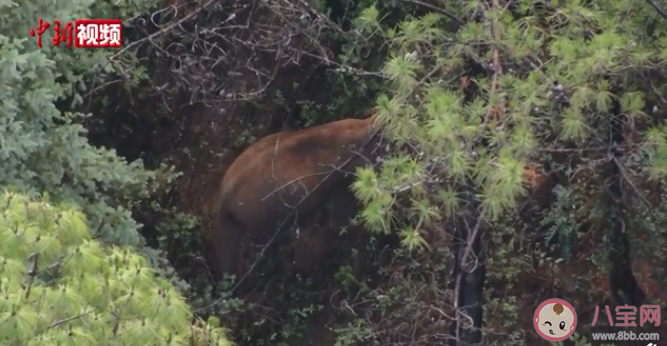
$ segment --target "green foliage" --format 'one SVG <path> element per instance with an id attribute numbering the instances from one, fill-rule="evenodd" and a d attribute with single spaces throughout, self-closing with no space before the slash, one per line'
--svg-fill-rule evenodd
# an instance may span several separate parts
<path id="1" fill-rule="evenodd" d="M 162 184 L 166 183 L 175 176 L 166 167 L 157 172 L 146 172 L 139 162 L 129 163 L 115 155 L 113 150 L 92 147 L 85 137 L 86 131 L 77 121 L 77 114 L 64 112 L 56 107 L 57 101 L 70 100 L 72 108 L 81 103 L 82 95 L 86 91 L 84 82 L 109 63 L 107 59 L 113 52 L 106 50 L 85 50 L 51 46 L 51 28 L 43 36 L 43 49 L 38 48 L 34 39 L 30 40 L 18 37 L 27 37 L 31 27 L 36 27 L 40 17 L 49 22 L 56 18 L 62 22 L 91 16 L 112 17 L 116 15 L 106 3 L 99 2 L 95 12 L 90 9 L 94 1 L 47 1 L 18 6 L 5 2 L 1 17 L 0 52 L 0 96 L 4 101 L 0 107 L 0 136 L 3 140 L 0 146 L 0 159 L 3 163 L 3 169 L 0 173 L 0 186 L 11 185 L 32 195 L 48 192 L 53 201 L 67 201 L 83 207 L 97 236 L 114 243 L 138 245 L 142 243 L 136 231 L 139 225 L 132 219 L 129 211 L 138 199 L 146 198 Z"/>
<path id="2" fill-rule="evenodd" d="M 22 195 L 5 192 L 0 199 L 0 258 L 1 288 L 3 297 L 0 301 L 0 338 L 5 345 L 42 345 L 46 344 L 93 345 L 126 345 L 132 343 L 148 345 L 230 345 L 222 329 L 210 326 L 194 317 L 190 308 L 178 291 L 166 280 L 158 277 L 147 261 L 130 247 L 106 247 L 92 238 L 87 228 L 85 215 L 71 207 L 58 207 L 42 202 L 33 201 Z"/>
<path id="3" fill-rule="evenodd" d="M 484 241 L 489 247 L 486 290 L 490 300 L 485 308 L 494 310 L 512 331 L 520 327 L 493 296 L 511 297 L 508 291 L 520 292 L 525 282 L 518 281 L 541 269 L 549 273 L 554 282 L 544 283 L 545 292 L 568 286 L 557 277 L 562 269 L 594 264 L 577 272 L 573 296 L 588 298 L 590 290 L 609 269 L 610 235 L 621 221 L 632 223 L 632 262 L 664 257 L 663 202 L 656 208 L 646 200 L 657 193 L 645 187 L 667 178 L 667 143 L 665 117 L 667 25 L 650 6 L 635 6 L 629 2 L 567 1 L 554 8 L 549 2 L 521 1 L 496 1 L 438 2 L 439 11 L 405 14 L 398 24 L 388 23 L 381 8 L 364 8 L 354 22 L 356 30 L 368 39 L 382 40 L 389 49 L 382 73 L 387 83 L 387 92 L 376 98 L 376 112 L 388 138 L 402 150 L 383 162 L 382 170 L 359 169 L 353 189 L 366 208 L 359 214 L 370 230 L 384 234 L 397 230 L 405 249 L 430 249 L 418 255 L 425 256 L 447 242 L 426 240 L 451 229 L 456 216 L 473 214 L 485 224 Z M 526 171 L 549 174 L 554 191 L 541 191 L 536 202 L 526 178 Z M 610 180 L 621 179 L 621 201 L 610 201 Z M 468 210 L 462 192 L 474 190 L 478 210 Z M 453 21 L 445 10 L 464 22 Z M 409 287 L 414 281 L 393 287 Z M 660 267 L 652 272 L 662 274 Z"/>
<path id="4" fill-rule="evenodd" d="M 351 322 L 347 324 L 347 325 L 336 330 L 338 335 L 336 340 L 334 346 L 351 346 L 361 342 L 367 342 L 370 337 L 368 336 L 372 334 L 372 330 L 365 321 L 358 319 Z"/>
<path id="5" fill-rule="evenodd" d="M 612 122 L 619 112 L 634 122 L 635 140 L 645 138 L 644 142 L 636 144 L 637 154 L 647 158 L 645 165 L 634 166 L 634 158 L 627 155 L 622 163 L 639 176 L 654 179 L 664 178 L 665 152 L 664 123 L 653 121 L 646 113 L 645 83 L 635 70 L 654 71 L 657 75 L 665 64 L 663 30 L 657 26 L 649 33 L 642 22 L 648 16 L 652 22 L 661 19 L 645 7 L 635 16 L 629 16 L 618 6 L 599 3 L 585 5 L 578 1 L 567 2 L 557 13 L 546 12 L 527 1 L 520 1 L 520 7 L 533 13 L 517 19 L 502 5 L 484 8 L 484 22 L 467 22 L 456 32 L 444 31 L 450 18 L 433 12 L 419 17 L 407 17 L 395 27 L 384 28 L 377 9 L 369 8 L 362 11 L 354 23 L 359 31 L 368 35 L 381 35 L 392 49 L 383 71 L 391 90 L 377 99 L 377 113 L 389 136 L 397 145 L 409 144 L 420 150 L 420 160 L 412 161 L 399 157 L 390 159 L 381 172 L 361 171 L 355 189 L 359 197 L 369 205 L 361 215 L 372 229 L 385 232 L 396 224 L 396 208 L 424 210 L 426 206 L 433 206 L 427 213 L 409 213 L 403 231 L 405 243 L 418 248 L 421 242 L 413 230 L 422 231 L 429 214 L 453 215 L 458 207 L 456 190 L 470 179 L 474 182 L 484 217 L 497 222 L 516 207 L 527 191 L 523 177 L 524 167 L 544 165 L 542 150 L 561 146 L 592 147 L 608 142 Z M 479 61 L 487 66 L 488 75 L 467 75 L 470 86 L 478 89 L 478 97 L 465 102 L 459 79 L 465 72 L 465 61 Z M 423 186 L 436 177 L 448 182 L 427 193 Z M 407 204 L 395 196 L 401 191 L 411 196 Z M 390 189 L 398 184 L 408 186 L 408 190 Z M 396 161 L 413 168 L 396 169 Z"/>
<path id="6" fill-rule="evenodd" d="M 576 242 L 579 225 L 579 221 L 576 215 L 583 206 L 579 195 L 572 195 L 572 192 L 561 186 L 556 186 L 553 191 L 556 198 L 552 207 L 549 212 L 539 223 L 543 226 L 549 226 L 548 233 L 545 238 L 545 243 L 550 243 L 555 240 L 568 262 L 572 259 L 573 252 L 576 251 Z"/>
<path id="7" fill-rule="evenodd" d="M 158 251 L 143 247 L 144 241 L 137 232 L 140 225 L 132 217 L 131 212 L 138 202 L 149 197 L 172 181 L 176 176 L 171 168 L 162 166 L 156 171 L 146 171 L 141 162 L 130 162 L 117 156 L 114 150 L 91 146 L 86 138 L 87 132 L 82 125 L 82 114 L 76 112 L 81 109 L 83 100 L 91 91 L 86 88 L 102 73 L 113 73 L 114 67 L 107 59 L 116 53 L 111 50 L 69 49 L 62 43 L 57 47 L 52 46 L 53 20 L 57 19 L 64 23 L 82 18 L 117 18 L 122 15 L 135 14 L 149 7 L 153 1 L 121 2 L 87 1 L 74 1 L 0 2 L 0 76 L 0 96 L 4 100 L 0 107 L 0 160 L 4 163 L 0 174 L 0 186 L 12 188 L 32 196 L 47 194 L 51 201 L 68 203 L 80 207 L 85 214 L 95 237 L 110 243 L 137 246 L 153 263 L 161 268 L 160 274 L 178 281 L 169 265 Z M 39 17 L 52 25 L 42 36 L 43 48 L 37 47 L 36 38 L 27 39 L 31 28 L 37 27 Z M 184 289 L 187 285 L 181 282 L 179 286 Z"/>

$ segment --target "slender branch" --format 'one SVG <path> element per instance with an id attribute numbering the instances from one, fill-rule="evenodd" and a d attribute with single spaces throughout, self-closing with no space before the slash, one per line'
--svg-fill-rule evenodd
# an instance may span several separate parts
<path id="1" fill-rule="evenodd" d="M 541 152 L 560 153 L 577 153 L 595 151 L 606 151 L 627 146 L 624 145 L 611 145 L 607 146 L 596 147 L 580 148 L 541 148 L 537 150 Z"/>
<path id="2" fill-rule="evenodd" d="M 484 220 L 483 216 L 486 212 L 486 208 L 482 208 L 479 219 L 475 225 L 473 232 L 468 236 L 466 250 L 465 248 L 464 253 L 461 259 L 461 268 L 465 270 L 466 272 L 471 273 L 476 269 L 479 261 L 475 260 L 475 265 L 471 268 L 464 268 L 464 264 L 468 263 L 468 258 L 471 255 L 472 249 L 480 231 L 481 225 Z"/>
<path id="3" fill-rule="evenodd" d="M 46 327 L 47 330 L 50 329 L 57 327 L 61 325 L 80 318 L 92 312 L 94 310 L 88 310 L 76 315 L 70 317 L 55 321 Z"/>
<path id="4" fill-rule="evenodd" d="M 427 8 L 444 15 L 455 21 L 457 24 L 462 25 L 466 23 L 460 19 L 450 12 L 444 9 L 434 5 L 417 0 L 402 0 L 405 2 L 410 3 Z"/>
<path id="5" fill-rule="evenodd" d="M 665 19 L 667 19 L 667 13 L 661 8 L 651 0 L 646 0 L 646 2 L 654 8 L 656 12 L 657 12 Z"/>
<path id="6" fill-rule="evenodd" d="M 185 16 L 179 20 L 169 25 L 158 31 L 139 40 L 135 41 L 124 47 L 111 57 L 108 59 L 114 63 L 116 58 L 120 55 L 131 48 L 146 41 L 150 41 L 154 38 L 166 33 L 190 19 L 197 15 L 204 9 L 217 0 L 209 0 L 203 5 L 199 7 L 194 11 Z"/>

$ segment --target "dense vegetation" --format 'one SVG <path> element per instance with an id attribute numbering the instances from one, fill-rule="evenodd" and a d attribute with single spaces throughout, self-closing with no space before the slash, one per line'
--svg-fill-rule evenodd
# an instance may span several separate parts
<path id="1" fill-rule="evenodd" d="M 5 191 L 0 202 L 0 281 L 6 304 L 0 304 L 0 337 L 8 344 L 91 344 L 127 344 L 123 339 L 141 334 L 147 344 L 229 344 L 228 337 L 240 345 L 416 345 L 481 343 L 487 345 L 541 344 L 531 323 L 533 311 L 545 298 L 560 297 L 574 304 L 580 322 L 573 344 L 587 345 L 592 331 L 614 330 L 604 325 L 590 326 L 595 306 L 667 304 L 664 179 L 667 174 L 666 82 L 667 16 L 655 2 L 502 0 L 436 1 L 249 0 L 235 1 L 66 1 L 0 2 L 0 185 Z M 352 188 L 363 205 L 357 218 L 335 244 L 323 244 L 314 232 L 304 234 L 258 266 L 233 298 L 226 294 L 231 282 L 214 283 L 208 265 L 211 206 L 218 182 L 236 155 L 256 139 L 279 130 L 301 128 L 341 118 L 363 116 L 374 109 L 394 150 L 378 170 L 361 169 Z M 119 51 L 52 48 L 48 32 L 42 50 L 28 34 L 40 19 L 65 21 L 81 18 L 123 18 L 126 46 Z M 333 247 L 336 256 L 319 259 L 322 247 Z M 245 261 L 261 260 L 252 249 L 246 249 Z M 667 339 L 666 322 L 655 330 Z M 295 258 L 291 266 L 278 265 L 286 257 Z"/>
<path id="2" fill-rule="evenodd" d="M 110 345 L 125 345 L 135 343 L 150 345 L 230 345 L 221 329 L 211 327 L 199 320 L 192 324 L 193 316 L 191 310 L 178 291 L 167 281 L 156 276 L 155 270 L 147 265 L 146 259 L 129 248 L 114 247 L 108 248 L 91 238 L 84 214 L 71 208 L 56 208 L 45 203 L 31 201 L 18 194 L 4 193 L 0 199 L 3 209 L 0 218 L 0 239 L 3 245 L 1 274 L 4 299 L 0 308 L 2 319 L 1 341 L 6 345 L 83 344 Z"/>

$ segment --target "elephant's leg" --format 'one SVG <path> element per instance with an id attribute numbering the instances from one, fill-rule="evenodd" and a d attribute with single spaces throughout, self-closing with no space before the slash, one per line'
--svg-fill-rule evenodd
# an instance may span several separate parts
<path id="1" fill-rule="evenodd" d="M 219 263 L 218 263 L 220 274 L 224 273 L 237 276 L 236 279 L 238 279 L 239 258 L 242 245 L 243 228 L 240 224 L 236 222 L 232 215 L 225 211 L 221 211 L 217 217 L 217 224 L 213 232 L 214 240 L 214 244 Z M 217 277 L 218 281 L 223 277 Z"/>

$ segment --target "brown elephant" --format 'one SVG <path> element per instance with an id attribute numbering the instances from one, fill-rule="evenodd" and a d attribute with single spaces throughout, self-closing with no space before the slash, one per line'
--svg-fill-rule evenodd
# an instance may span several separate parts
<path id="1" fill-rule="evenodd" d="M 276 133 L 263 138 L 246 149 L 232 164 L 223 177 L 216 206 L 217 213 L 213 229 L 212 240 L 218 262 L 218 271 L 238 275 L 239 268 L 238 263 L 243 236 L 248 235 L 254 244 L 265 244 L 275 239 L 276 232 L 285 233 L 295 223 L 299 226 L 306 220 L 312 224 L 312 219 L 326 217 L 329 228 L 344 226 L 354 209 L 354 199 L 349 188 L 354 179 L 353 172 L 356 167 L 372 164 L 375 160 L 379 143 L 378 127 L 374 123 L 374 116 L 364 119 L 347 119 L 333 122 L 298 131 Z"/>

